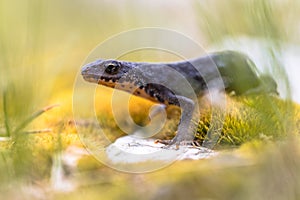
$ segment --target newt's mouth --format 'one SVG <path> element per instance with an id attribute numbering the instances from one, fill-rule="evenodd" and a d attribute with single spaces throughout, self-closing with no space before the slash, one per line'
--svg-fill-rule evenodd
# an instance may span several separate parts
<path id="1" fill-rule="evenodd" d="M 110 87 L 115 87 L 118 81 L 113 79 L 101 78 L 96 82 L 96 83 L 100 85 L 102 85 Z"/>

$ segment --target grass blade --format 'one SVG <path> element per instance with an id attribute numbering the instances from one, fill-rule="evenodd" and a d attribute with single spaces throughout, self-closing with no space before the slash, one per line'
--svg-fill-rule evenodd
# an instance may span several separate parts
<path id="1" fill-rule="evenodd" d="M 7 99 L 6 90 L 4 90 L 3 95 L 3 107 L 4 117 L 4 121 L 6 132 L 6 136 L 9 137 L 10 137 L 11 133 L 10 135 L 10 127 L 8 118 L 7 103 Z"/>
<path id="2" fill-rule="evenodd" d="M 23 129 L 31 122 L 36 118 L 45 112 L 55 107 L 60 106 L 57 104 L 49 106 L 48 106 L 36 112 L 28 118 L 21 123 L 15 130 L 13 133 L 16 134 L 18 133 Z"/>

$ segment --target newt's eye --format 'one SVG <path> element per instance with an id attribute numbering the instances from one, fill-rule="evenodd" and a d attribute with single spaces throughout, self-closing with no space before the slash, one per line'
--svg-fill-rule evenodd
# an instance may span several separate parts
<path id="1" fill-rule="evenodd" d="M 106 64 L 105 72 L 112 75 L 115 74 L 117 74 L 121 66 L 119 62 L 115 61 L 113 61 L 111 62 Z"/>

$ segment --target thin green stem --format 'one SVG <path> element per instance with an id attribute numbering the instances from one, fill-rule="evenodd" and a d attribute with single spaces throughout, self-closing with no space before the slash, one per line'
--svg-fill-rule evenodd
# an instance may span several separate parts
<path id="1" fill-rule="evenodd" d="M 13 132 L 15 134 L 19 133 L 21 131 L 31 122 L 36 118 L 45 112 L 55 107 L 60 106 L 56 104 L 54 105 L 48 106 L 36 112 L 29 117 L 20 124 Z"/>
<path id="2" fill-rule="evenodd" d="M 5 89 L 3 92 L 3 107 L 4 117 L 4 121 L 6 132 L 6 136 L 10 137 L 11 135 L 9 121 L 8 113 L 7 108 L 7 94 Z"/>

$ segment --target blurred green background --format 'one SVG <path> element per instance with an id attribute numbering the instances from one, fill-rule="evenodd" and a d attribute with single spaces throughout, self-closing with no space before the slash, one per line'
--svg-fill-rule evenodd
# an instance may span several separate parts
<path id="1" fill-rule="evenodd" d="M 78 0 L 50 1 L 28 0 L 0 0 L 0 136 L 12 136 L 10 141 L 0 141 L 0 185 L 1 199 L 52 199 L 68 198 L 73 199 L 85 198 L 92 199 L 101 197 L 106 198 L 138 199 L 142 196 L 149 199 L 163 198 L 168 199 L 194 198 L 221 199 L 299 199 L 299 151 L 299 137 L 288 140 L 288 136 L 280 141 L 263 140 L 247 144 L 232 152 L 214 160 L 193 162 L 189 161 L 177 163 L 173 166 L 152 174 L 138 175 L 125 174 L 111 170 L 90 158 L 86 158 L 79 163 L 79 172 L 94 174 L 94 179 L 76 190 L 64 193 L 55 190 L 53 183 L 53 166 L 58 165 L 56 156 L 70 145 L 80 145 L 75 129 L 70 124 L 72 120 L 72 97 L 73 85 L 79 71 L 90 51 L 99 44 L 115 34 L 136 28 L 151 27 L 165 28 L 177 31 L 191 38 L 203 46 L 208 52 L 212 49 L 221 50 L 224 40 L 237 41 L 241 38 L 248 38 L 266 43 L 261 50 L 266 53 L 264 58 L 272 67 L 266 70 L 279 80 L 287 98 L 292 95 L 286 71 L 289 66 L 284 66 L 281 57 L 287 43 L 299 47 L 299 16 L 300 2 L 296 0 L 231 0 L 227 1 L 207 0 L 190 1 L 168 0 L 140 1 Z M 291 132 L 299 134 L 298 130 L 293 129 L 294 118 L 280 116 L 279 120 L 287 120 L 282 122 Z M 111 91 L 100 87 L 104 104 L 109 108 Z M 44 134 L 24 134 L 24 131 L 38 130 L 50 127 L 51 131 Z M 42 108 L 57 103 L 61 105 L 43 113 Z M 289 101 L 284 108 L 289 109 L 293 106 Z M 39 109 L 43 115 L 37 119 Z M 241 155 L 247 159 L 236 159 Z M 137 100 L 141 106 L 144 102 Z"/>

